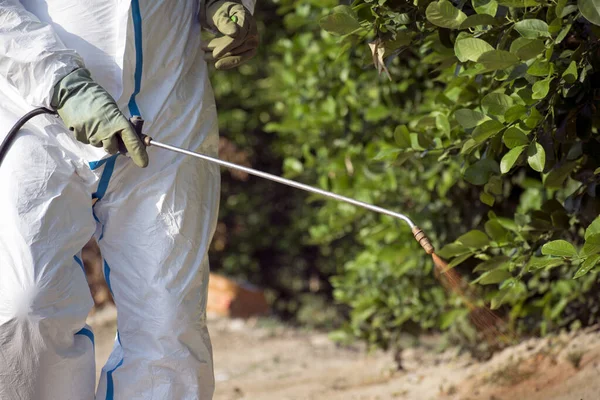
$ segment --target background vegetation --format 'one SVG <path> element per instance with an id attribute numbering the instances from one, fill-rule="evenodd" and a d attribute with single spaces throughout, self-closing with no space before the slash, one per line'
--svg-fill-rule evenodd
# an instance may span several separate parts
<path id="1" fill-rule="evenodd" d="M 600 258 L 600 144 L 599 139 L 600 119 L 600 3 L 596 0 L 496 0 L 416 1 L 357 0 L 352 3 L 329 0 L 264 0 L 257 9 L 263 40 L 260 56 L 238 70 L 212 74 L 220 112 L 223 157 L 409 214 L 432 237 L 446 259 L 470 282 L 471 286 L 521 334 L 539 334 L 596 323 L 600 316 L 598 265 Z M 462 300 L 446 293 L 433 276 L 432 263 L 413 240 L 407 227 L 392 219 L 321 199 L 272 183 L 226 172 L 223 177 L 221 220 L 212 253 L 212 268 L 268 287 L 277 313 L 312 326 L 339 327 L 337 338 L 360 338 L 379 346 L 396 345 L 400 334 L 447 330 L 454 339 L 475 339 L 476 332 L 468 324 L 469 312 Z"/>

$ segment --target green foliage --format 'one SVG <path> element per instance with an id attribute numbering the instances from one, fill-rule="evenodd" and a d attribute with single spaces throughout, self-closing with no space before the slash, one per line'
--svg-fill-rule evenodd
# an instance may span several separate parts
<path id="1" fill-rule="evenodd" d="M 398 36 L 411 37 L 411 42 L 379 56 L 376 63 L 384 63 L 394 81 L 388 88 L 406 87 L 413 83 L 412 91 L 387 103 L 403 129 L 402 137 L 416 136 L 416 141 L 389 142 L 381 159 L 403 176 L 415 169 L 421 173 L 418 185 L 430 192 L 445 184 L 442 179 L 430 184 L 424 178 L 429 170 L 439 170 L 440 165 L 451 174 L 452 186 L 439 194 L 449 200 L 451 194 L 470 204 L 470 210 L 457 220 L 451 211 L 440 217 L 429 210 L 421 217 L 432 222 L 440 238 L 457 238 L 439 252 L 479 284 L 494 308 L 508 305 L 503 309 L 520 329 L 546 331 L 578 320 L 585 324 L 599 317 L 572 313 L 573 304 L 587 303 L 585 293 L 596 285 L 596 267 L 600 260 L 600 222 L 593 222 L 600 208 L 598 181 L 600 119 L 596 108 L 600 91 L 600 53 L 598 7 L 595 1 L 561 1 L 544 4 L 535 0 L 406 2 L 355 0 L 351 6 L 362 29 L 342 39 L 356 47 L 362 41 L 374 41 L 384 48 Z M 355 289 L 354 304 L 363 301 L 360 289 Z M 395 123 L 388 117 L 380 126 L 380 131 Z M 410 15 L 410 23 L 398 23 L 399 15 Z M 456 201 L 450 201 L 449 207 L 463 209 Z M 459 233 L 479 226 L 484 229 Z M 380 311 L 387 306 L 371 306 Z"/>
<path id="2" fill-rule="evenodd" d="M 600 91 L 600 45 L 592 1 L 544 3 L 533 0 L 397 1 L 355 0 L 351 5 L 321 0 L 280 0 L 262 5 L 263 46 L 258 60 L 234 72 L 213 74 L 223 135 L 244 150 L 253 166 L 411 215 L 436 243 L 449 243 L 438 252 L 472 283 L 472 287 L 521 333 L 544 333 L 567 326 L 587 325 L 598 321 L 597 281 L 600 252 L 599 190 L 600 158 L 598 99 Z M 427 330 L 449 330 L 454 337 L 477 338 L 468 323 L 469 313 L 462 300 L 446 293 L 434 277 L 432 265 L 404 225 L 395 220 L 256 180 L 241 183 L 224 175 L 222 217 L 227 232 L 225 244 L 213 252 L 214 266 L 271 288 L 280 312 L 307 317 L 297 302 L 308 294 L 330 296 L 350 310 L 346 333 L 381 346 L 394 345 L 401 332 L 417 333 Z M 392 78 L 378 78 L 378 70 Z"/>

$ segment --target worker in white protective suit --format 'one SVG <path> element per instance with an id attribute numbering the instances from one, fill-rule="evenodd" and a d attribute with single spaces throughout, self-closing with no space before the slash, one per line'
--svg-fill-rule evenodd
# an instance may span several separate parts
<path id="1" fill-rule="evenodd" d="M 126 119 L 137 114 L 145 120 L 144 132 L 160 141 L 212 155 L 217 153 L 218 139 L 216 109 L 205 58 L 215 62 L 218 69 L 232 68 L 253 56 L 259 43 L 256 25 L 251 14 L 255 1 L 211 0 L 0 0 L 0 141 L 17 119 L 33 107 L 44 106 L 58 111 L 58 116 L 37 116 L 22 129 L 0 166 L 0 400 L 211 399 L 214 389 L 212 354 L 205 315 L 209 271 L 207 253 L 218 213 L 219 167 L 177 154 L 144 147 Z M 94 234 L 104 257 L 104 272 L 118 309 L 118 336 L 95 395 L 94 335 L 85 323 L 92 301 L 82 267 L 80 251 Z M 201 41 L 201 27 L 221 34 L 208 44 Z M 127 148 L 128 156 L 118 155 L 119 143 Z"/>

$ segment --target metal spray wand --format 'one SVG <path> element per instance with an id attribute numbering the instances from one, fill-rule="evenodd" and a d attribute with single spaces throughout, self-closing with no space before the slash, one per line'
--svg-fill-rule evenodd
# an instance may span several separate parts
<path id="1" fill-rule="evenodd" d="M 430 241 L 423 231 L 407 216 L 384 208 L 343 196 L 324 190 L 271 174 L 225 161 L 221 160 L 217 158 L 194 152 L 157 141 L 150 137 L 142 133 L 143 121 L 140 117 L 134 116 L 131 120 L 132 123 L 145 145 L 149 147 L 152 146 L 201 159 L 227 168 L 244 172 L 248 174 L 308 192 L 320 195 L 335 200 L 343 202 L 375 212 L 393 217 L 403 221 L 409 225 L 415 238 L 423 248 L 427 254 L 434 254 L 434 248 Z"/>

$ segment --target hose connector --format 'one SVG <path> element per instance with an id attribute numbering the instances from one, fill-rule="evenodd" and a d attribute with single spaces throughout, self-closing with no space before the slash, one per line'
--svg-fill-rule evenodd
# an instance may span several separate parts
<path id="1" fill-rule="evenodd" d="M 429 239 L 421 229 L 416 226 L 412 228 L 412 232 L 414 236 L 417 241 L 425 251 L 429 255 L 433 254 L 435 250 L 434 247 Z"/>

